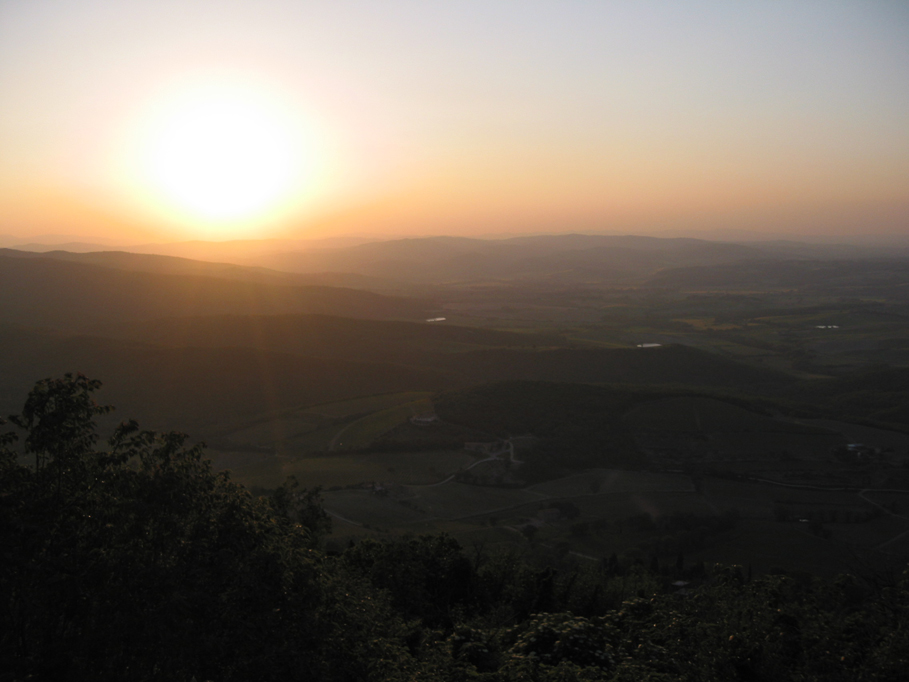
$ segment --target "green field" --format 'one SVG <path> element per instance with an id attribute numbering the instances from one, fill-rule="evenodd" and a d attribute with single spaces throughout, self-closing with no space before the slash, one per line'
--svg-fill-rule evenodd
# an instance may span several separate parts
<path id="1" fill-rule="evenodd" d="M 330 491 L 325 495 L 326 509 L 360 526 L 338 522 L 336 538 L 361 533 L 364 524 L 385 532 L 449 532 L 468 546 L 506 546 L 533 553 L 555 550 L 577 553 L 581 557 L 604 557 L 616 553 L 647 559 L 655 554 L 668 561 L 676 558 L 680 547 L 686 547 L 686 560 L 749 564 L 759 571 L 787 567 L 829 575 L 850 568 L 858 555 L 885 556 L 873 548 L 895 541 L 901 548 L 909 521 L 886 513 L 872 514 L 873 506 L 853 492 L 800 489 L 707 477 L 698 483 L 699 493 L 688 475 L 598 469 L 575 474 L 519 490 L 467 485 L 451 481 L 431 486 L 398 486 L 382 496 L 365 489 Z M 695 529 L 730 512 L 738 519 L 729 530 L 717 531 L 685 531 L 663 526 L 675 518 L 689 519 Z M 553 519 L 546 510 L 556 504 L 571 503 L 575 515 Z M 351 464 L 362 460 L 376 467 L 375 455 L 335 457 Z M 884 503 L 909 500 L 909 496 L 878 494 L 872 499 Z M 531 522 L 539 528 L 531 543 L 519 531 Z M 775 518 L 782 507 L 790 517 L 786 522 Z M 309 462 L 314 471 L 321 463 L 315 458 Z"/>
<path id="2" fill-rule="evenodd" d="M 385 409 L 380 410 L 352 422 L 336 433 L 330 444 L 331 450 L 341 451 L 360 450 L 366 448 L 373 443 L 382 435 L 398 425 L 406 422 L 412 417 L 431 410 L 431 403 L 426 396 L 416 400 Z"/>
<path id="3" fill-rule="evenodd" d="M 667 431 L 700 433 L 715 432 L 766 432 L 805 433 L 816 434 L 825 430 L 815 427 L 811 427 L 794 422 L 774 419 L 726 402 L 706 397 L 678 397 L 644 403 L 630 410 L 624 417 L 625 423 L 635 430 Z"/>
<path id="4" fill-rule="evenodd" d="M 411 391 L 378 395 L 277 412 L 262 416 L 236 429 L 220 433 L 217 438 L 219 448 L 225 450 L 251 450 L 289 456 L 333 450 L 355 450 L 365 448 L 383 433 L 412 416 L 431 410 L 430 393 Z"/>
<path id="5" fill-rule="evenodd" d="M 432 394 L 428 392 L 410 391 L 406 392 L 377 395 L 312 406 L 305 408 L 304 412 L 330 418 L 340 418 L 374 412 L 405 403 L 428 399 Z"/>
<path id="6" fill-rule="evenodd" d="M 704 498 L 692 492 L 631 492 L 627 493 L 610 493 L 576 499 L 574 502 L 581 512 L 581 518 L 615 520 L 645 514 L 653 519 L 657 519 L 676 513 L 694 513 L 713 515 L 714 511 Z"/>
<path id="7" fill-rule="evenodd" d="M 686 561 L 747 563 L 762 572 L 778 566 L 828 574 L 847 569 L 857 554 L 883 558 L 909 544 L 909 521 L 881 511 L 851 491 L 815 490 L 723 478 L 711 473 L 714 469 L 798 484 L 844 486 L 852 480 L 870 480 L 862 464 L 837 461 L 831 453 L 847 441 L 843 431 L 895 449 L 905 446 L 904 434 L 832 421 L 794 421 L 771 416 L 713 397 L 657 393 L 649 400 L 646 393 L 613 388 L 555 388 L 566 404 L 603 402 L 586 422 L 574 407 L 540 411 L 538 418 L 509 421 L 528 399 L 535 410 L 548 394 L 547 384 L 516 383 L 505 389 L 476 389 L 485 402 L 470 407 L 463 427 L 455 418 L 427 428 L 409 425 L 409 417 L 433 409 L 426 393 L 400 393 L 332 403 L 316 411 L 298 411 L 284 418 L 301 431 L 276 442 L 272 451 L 216 450 L 216 466 L 231 469 L 236 480 L 261 488 L 273 488 L 292 474 L 306 487 L 323 486 L 325 507 L 335 520 L 333 543 L 370 533 L 389 534 L 448 532 L 467 546 L 508 548 L 540 557 L 603 558 L 615 553 L 643 560 L 675 561 L 683 547 Z M 448 479 L 478 460 L 477 456 L 459 449 L 452 429 L 476 428 L 471 420 L 498 412 L 511 433 L 543 432 L 544 419 L 563 451 L 569 442 L 558 429 L 567 422 L 615 433 L 629 428 L 644 447 L 665 448 L 702 465 L 693 474 L 592 467 L 521 488 L 472 485 Z M 416 443 L 434 434 L 452 436 L 447 450 Z M 268 434 L 269 424 L 249 425 L 243 434 L 249 441 Z M 881 504 L 902 503 L 904 495 L 871 494 Z M 606 439 L 596 445 L 605 455 L 623 442 Z M 561 515 L 552 511 L 560 504 L 571 510 Z M 474 474 L 501 463 L 476 466 Z M 731 526 L 718 525 L 732 514 Z M 518 456 L 533 458 L 534 448 Z"/>
<path id="8" fill-rule="evenodd" d="M 601 493 L 621 493 L 645 491 L 688 491 L 692 489 L 691 477 L 675 474 L 658 474 L 647 472 L 629 471 L 609 469 L 594 469 L 586 472 L 530 486 L 528 490 L 554 497 L 571 497 Z"/>

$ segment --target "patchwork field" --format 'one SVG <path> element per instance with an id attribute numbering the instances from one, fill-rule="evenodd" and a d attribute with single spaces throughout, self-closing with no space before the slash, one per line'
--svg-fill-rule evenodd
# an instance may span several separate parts
<path id="1" fill-rule="evenodd" d="M 700 433 L 721 432 L 750 432 L 763 433 L 770 432 L 810 434 L 823 433 L 823 429 L 802 425 L 794 422 L 775 419 L 727 402 L 705 397 L 689 396 L 646 402 L 630 410 L 624 417 L 625 424 L 636 430 Z"/>
<path id="2" fill-rule="evenodd" d="M 377 395 L 281 411 L 261 416 L 235 429 L 218 434 L 215 440 L 220 450 L 252 450 L 290 456 L 341 449 L 348 450 L 362 449 L 388 430 L 414 416 L 431 410 L 430 393 L 411 391 Z"/>
<path id="3" fill-rule="evenodd" d="M 402 392 L 398 393 L 371 396 L 307 407 L 305 413 L 331 418 L 341 418 L 374 412 L 398 405 L 428 399 L 431 393 L 427 392 Z"/>
<path id="4" fill-rule="evenodd" d="M 615 553 L 649 560 L 676 561 L 681 553 L 685 561 L 740 563 L 762 573 L 779 566 L 826 575 L 859 570 L 865 561 L 888 566 L 909 542 L 909 520 L 881 511 L 854 492 L 800 489 L 707 477 L 694 480 L 686 475 L 597 469 L 538 484 L 522 490 L 465 485 L 451 481 L 433 486 L 398 485 L 378 494 L 367 489 L 330 491 L 325 496 L 326 508 L 339 519 L 334 536 L 337 542 L 362 532 L 365 526 L 382 533 L 448 532 L 468 546 L 537 554 L 550 552 L 583 560 L 597 560 Z M 873 501 L 886 505 L 909 500 L 909 495 L 875 493 Z"/>
<path id="5" fill-rule="evenodd" d="M 867 556 L 878 565 L 896 559 L 909 545 L 909 520 L 896 514 L 909 512 L 909 494 L 868 492 L 860 495 L 856 486 L 874 487 L 868 463 L 833 457 L 856 438 L 886 453 L 886 471 L 900 473 L 898 452 L 909 449 L 909 435 L 833 420 L 791 420 L 712 397 L 627 391 L 623 389 L 586 387 L 581 401 L 562 385 L 564 409 L 541 411 L 539 418 L 511 420 L 515 406 L 536 408 L 545 395 L 546 384 L 516 385 L 496 393 L 481 393 L 484 401 L 458 413 L 466 421 L 444 419 L 429 426 L 412 425 L 409 417 L 433 411 L 429 393 L 405 392 L 336 402 L 286 412 L 274 418 L 245 425 L 229 437 L 247 442 L 248 448 L 221 447 L 210 451 L 217 469 L 231 469 L 233 478 L 257 489 L 275 488 L 291 475 L 307 488 L 322 486 L 325 508 L 334 520 L 331 542 L 340 547 L 357 536 L 447 532 L 469 547 L 514 551 L 547 560 L 595 561 L 616 553 L 646 562 L 733 562 L 764 572 L 778 566 L 824 574 L 856 569 Z M 513 434 L 540 433 L 515 459 L 533 459 L 539 447 L 548 447 L 557 462 L 570 463 L 576 430 L 634 435 L 637 445 L 652 453 L 674 453 L 679 471 L 606 468 L 556 467 L 547 479 L 522 488 L 490 485 L 496 472 L 504 471 L 510 448 L 498 448 L 500 460 L 461 448 L 464 441 L 507 437 L 505 430 L 492 434 L 483 420 L 495 413 Z M 605 454 L 629 445 L 619 437 L 582 443 Z M 473 484 L 453 475 L 470 471 Z M 471 393 L 458 398 L 470 406 Z"/>
<path id="6" fill-rule="evenodd" d="M 587 495 L 611 493 L 623 493 L 647 491 L 689 491 L 693 489 L 690 477 L 684 475 L 602 469 L 594 469 L 586 472 L 530 486 L 528 490 L 554 497 L 573 497 Z"/>
<path id="7" fill-rule="evenodd" d="M 426 397 L 417 400 L 374 412 L 347 425 L 335 435 L 329 445 L 331 450 L 358 450 L 368 447 L 382 435 L 398 425 L 406 422 L 411 418 L 432 409 L 431 403 Z"/>

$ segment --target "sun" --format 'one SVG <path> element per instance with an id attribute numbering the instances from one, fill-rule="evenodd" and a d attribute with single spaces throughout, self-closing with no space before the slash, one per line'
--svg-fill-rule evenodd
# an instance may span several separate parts
<path id="1" fill-rule="evenodd" d="M 147 183 L 169 208 L 189 219 L 209 223 L 230 223 L 264 216 L 301 189 L 312 161 L 310 151 L 305 148 L 299 126 L 279 104 L 255 88 L 221 84 L 193 87 L 173 97 L 159 108 L 146 130 L 142 163 Z"/>

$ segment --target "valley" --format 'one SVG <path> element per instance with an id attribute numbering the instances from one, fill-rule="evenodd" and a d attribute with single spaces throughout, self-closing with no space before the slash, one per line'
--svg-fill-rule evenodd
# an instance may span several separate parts
<path id="1" fill-rule="evenodd" d="M 304 488 L 319 488 L 335 526 L 328 545 L 341 547 L 352 538 L 447 532 L 467 546 L 521 552 L 544 562 L 603 560 L 615 554 L 642 562 L 737 563 L 764 572 L 779 568 L 829 574 L 897 565 L 909 552 L 909 288 L 909 259 L 850 249 L 790 244 L 724 244 L 693 240 L 565 235 L 496 241 L 435 238 L 256 256 L 256 262 L 220 263 L 154 254 L 1 251 L 0 276 L 10 294 L 0 306 L 0 404 L 11 414 L 36 378 L 78 371 L 104 382 L 98 399 L 118 406 L 103 424 L 134 416 L 147 429 L 184 431 L 206 446 L 214 467 L 255 491 L 272 491 L 292 475 Z"/>

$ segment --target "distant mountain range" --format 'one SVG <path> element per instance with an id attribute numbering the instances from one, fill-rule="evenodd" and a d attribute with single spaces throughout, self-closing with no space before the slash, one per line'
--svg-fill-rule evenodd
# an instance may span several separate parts
<path id="1" fill-rule="evenodd" d="M 670 384 L 737 391 L 741 389 L 808 395 L 790 375 L 737 362 L 707 351 L 674 344 L 646 349 L 605 347 L 548 321 L 525 333 L 468 326 L 488 324 L 482 304 L 453 325 L 443 293 L 457 290 L 464 301 L 476 293 L 484 306 L 490 292 L 518 290 L 521 283 L 546 283 L 525 288 L 520 295 L 537 300 L 550 284 L 614 283 L 646 289 L 660 289 L 671 298 L 685 289 L 793 287 L 871 287 L 898 298 L 909 288 L 909 262 L 896 255 L 886 260 L 843 259 L 839 246 L 822 255 L 804 245 L 786 243 L 747 245 L 672 238 L 565 235 L 489 240 L 444 237 L 377 242 L 296 252 L 247 251 L 247 265 L 123 251 L 74 252 L 0 249 L 0 405 L 13 410 L 35 379 L 78 370 L 105 382 L 111 401 L 156 427 L 185 428 L 204 438 L 240 418 L 333 400 L 398 391 L 431 391 L 511 379 L 599 384 Z M 843 385 L 843 395 L 862 391 Z M 427 320 L 448 315 L 441 324 Z"/>
<path id="2" fill-rule="evenodd" d="M 728 263 L 744 259 L 766 258 L 767 254 L 753 247 L 688 239 L 672 239 L 578 235 L 563 235 L 492 240 L 441 237 L 375 242 L 346 248 L 264 254 L 251 259 L 249 263 L 292 272 L 352 272 L 382 278 L 442 284 L 475 280 L 502 279 L 533 279 L 558 273 L 571 273 L 574 277 L 623 280 L 670 266 Z"/>
<path id="3" fill-rule="evenodd" d="M 906 247 L 876 247 L 780 240 L 742 243 L 710 241 L 701 239 L 636 236 L 569 234 L 492 239 L 454 237 L 433 237 L 372 241 L 359 239 L 299 240 L 251 240 L 220 242 L 191 242 L 143 245 L 127 248 L 133 257 L 104 255 L 111 247 L 98 246 L 92 254 L 91 244 L 69 243 L 56 250 L 68 252 L 67 256 L 54 252 L 49 244 L 26 244 L 19 250 L 45 253 L 49 257 L 131 269 L 229 276 L 225 263 L 307 275 L 312 279 L 295 283 L 356 287 L 385 292 L 408 291 L 415 285 L 446 284 L 493 280 L 637 283 L 665 269 L 718 266 L 757 261 L 909 258 Z M 154 259 L 153 255 L 195 259 L 195 265 L 178 265 Z M 199 261 L 220 261 L 220 272 L 202 272 Z"/>
<path id="4" fill-rule="evenodd" d="M 430 312 L 431 303 L 426 300 L 385 296 L 371 292 L 345 288 L 299 284 L 292 276 L 180 259 L 124 254 L 34 254 L 0 249 L 0 321 L 39 327 L 84 331 L 93 331 L 133 320 L 217 314 L 327 313 L 352 317 L 388 319 L 422 319 Z"/>

